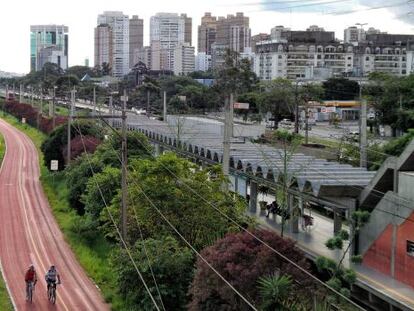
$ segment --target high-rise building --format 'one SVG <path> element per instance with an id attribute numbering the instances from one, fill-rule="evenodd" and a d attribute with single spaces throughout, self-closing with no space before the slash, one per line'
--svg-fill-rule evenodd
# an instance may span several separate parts
<path id="1" fill-rule="evenodd" d="M 291 30 L 290 28 L 287 28 L 283 26 L 278 25 L 280 26 L 276 26 L 271 29 L 271 40 L 275 40 L 279 42 L 285 40 L 282 38 L 282 34 Z"/>
<path id="2" fill-rule="evenodd" d="M 107 25 L 111 29 L 112 35 L 112 76 L 120 78 L 127 74 L 129 70 L 130 48 L 129 39 L 129 17 L 121 12 L 117 11 L 107 11 L 100 15 L 99 15 L 97 20 L 98 26 L 103 25 Z M 102 51 L 102 55 L 108 54 L 109 56 L 110 52 L 108 48 L 108 51 Z M 102 63 L 97 63 L 94 65 L 102 65 Z"/>
<path id="3" fill-rule="evenodd" d="M 191 17 L 187 17 L 187 14 L 181 14 L 181 17 L 184 18 L 185 28 L 184 42 L 189 43 L 190 46 L 192 46 L 192 19 Z"/>
<path id="4" fill-rule="evenodd" d="M 195 69 L 195 48 L 189 45 L 189 43 L 183 43 L 185 44 L 180 44 L 174 51 L 174 70 L 173 70 L 175 75 L 185 75 L 194 71 Z"/>
<path id="5" fill-rule="evenodd" d="M 344 42 L 346 43 L 350 43 L 356 45 L 360 42 L 361 42 L 365 41 L 366 37 L 366 34 L 363 28 L 359 28 L 355 26 L 353 26 L 346 28 L 344 31 Z"/>
<path id="6" fill-rule="evenodd" d="M 199 52 L 195 58 L 195 70 L 197 71 L 201 71 L 205 72 L 211 69 L 211 55 L 207 54 L 204 52 Z"/>
<path id="7" fill-rule="evenodd" d="M 266 33 L 262 33 L 255 35 L 251 37 L 251 52 L 254 53 L 256 52 L 256 44 L 263 41 L 268 41 L 271 39 L 271 35 Z"/>
<path id="8" fill-rule="evenodd" d="M 318 25 L 313 25 L 309 26 L 306 30 L 306 31 L 311 32 L 323 32 L 325 31 L 323 27 L 319 27 Z"/>
<path id="9" fill-rule="evenodd" d="M 223 64 L 225 52 L 228 49 L 240 53 L 244 53 L 246 48 L 251 48 L 251 30 L 249 26 L 249 18 L 242 13 L 236 13 L 236 15 L 229 15 L 226 17 L 219 17 L 217 21 L 217 30 L 215 43 L 213 44 L 212 55 L 212 64 L 213 68 L 217 68 Z"/>
<path id="10" fill-rule="evenodd" d="M 217 23 L 217 17 L 213 16 L 209 11 L 201 18 L 201 25 L 198 26 L 198 53 L 206 53 L 207 55 L 211 55 L 213 43 L 216 41 Z"/>
<path id="11" fill-rule="evenodd" d="M 105 62 L 111 69 L 113 66 L 113 43 L 112 28 L 107 24 L 100 24 L 95 28 L 94 47 L 95 45 L 94 54 L 94 62 L 95 66 L 97 65 L 102 66 Z"/>
<path id="12" fill-rule="evenodd" d="M 191 44 L 185 40 L 191 41 L 191 19 L 186 16 L 185 14 L 179 15 L 175 13 L 157 13 L 156 15 L 151 17 L 150 24 L 151 65 L 151 69 L 156 70 L 174 70 L 174 64 L 175 50 L 185 43 Z"/>
<path id="13" fill-rule="evenodd" d="M 236 15 L 228 15 L 227 18 L 219 17 L 217 24 L 217 28 L 216 43 L 219 45 L 223 45 L 227 46 L 230 50 L 241 53 L 244 52 L 244 48 L 250 47 L 251 31 L 249 25 L 249 17 L 245 17 L 243 13 L 236 13 Z"/>
<path id="14" fill-rule="evenodd" d="M 31 30 L 30 41 L 31 71 L 38 71 L 42 69 L 45 63 L 49 62 L 57 64 L 61 69 L 67 69 L 68 65 L 68 27 L 63 25 L 32 25 L 29 29 Z"/>
<path id="15" fill-rule="evenodd" d="M 149 46 L 145 46 L 135 51 L 133 64 L 136 64 L 140 62 L 141 62 L 146 65 L 147 69 L 151 69 L 151 47 Z"/>
<path id="16" fill-rule="evenodd" d="M 143 36 L 144 30 L 143 19 L 140 19 L 137 15 L 133 15 L 131 19 L 129 21 L 129 66 L 132 67 L 137 63 L 135 62 L 134 61 L 134 57 L 140 48 L 141 49 L 143 46 Z"/>

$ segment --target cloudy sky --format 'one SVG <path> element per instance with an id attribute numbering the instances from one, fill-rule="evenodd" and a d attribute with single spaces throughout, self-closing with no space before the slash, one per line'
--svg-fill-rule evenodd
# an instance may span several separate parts
<path id="1" fill-rule="evenodd" d="M 30 67 L 29 50 L 29 32 L 31 24 L 64 24 L 69 26 L 69 65 L 83 64 L 85 58 L 89 58 L 93 65 L 93 30 L 96 25 L 96 16 L 104 11 L 118 10 L 130 15 L 138 15 L 145 20 L 144 29 L 144 39 L 147 44 L 149 37 L 149 17 L 158 12 L 169 12 L 186 13 L 193 18 L 193 42 L 197 42 L 197 27 L 204 12 L 209 11 L 216 15 L 224 15 L 240 11 L 249 16 L 252 33 L 269 32 L 271 28 L 277 25 L 282 25 L 297 30 L 304 29 L 310 25 L 316 24 L 323 27 L 327 30 L 335 31 L 338 38 L 343 38 L 343 29 L 356 23 L 368 23 L 367 27 L 374 27 L 390 33 L 414 33 L 414 0 L 266 0 L 154 0 L 150 1 L 140 0 L 34 0 L 11 0 L 2 2 L 0 12 L 0 70 L 13 72 L 24 73 L 28 72 Z"/>

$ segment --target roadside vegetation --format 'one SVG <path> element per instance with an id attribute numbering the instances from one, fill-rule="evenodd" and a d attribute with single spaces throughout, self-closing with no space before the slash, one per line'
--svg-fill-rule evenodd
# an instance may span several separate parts
<path id="1" fill-rule="evenodd" d="M 197 250 L 214 265 L 218 272 L 226 278 L 254 304 L 263 306 L 263 310 L 272 310 L 273 306 L 280 306 L 280 310 L 306 310 L 317 296 L 319 301 L 327 301 L 329 294 L 325 289 L 277 256 L 247 233 L 242 232 L 240 228 L 249 228 L 259 237 L 311 273 L 303 253 L 296 248 L 294 242 L 267 231 L 255 230 L 256 223 L 244 214 L 246 201 L 222 191 L 224 178 L 219 167 L 209 167 L 201 171 L 191 163 L 172 154 L 166 154 L 153 160 L 151 146 L 145 137 L 133 131 L 128 138 L 129 143 L 128 232 L 127 243 L 134 259 L 158 305 L 164 304 L 168 310 L 216 310 L 226 304 L 230 310 L 247 310 L 242 301 L 227 286 L 192 250 Z M 97 146 L 86 137 L 93 133 L 104 133 L 99 125 L 92 123 L 74 123 L 73 152 L 77 149 L 76 141 L 89 152 L 78 155 L 67 170 L 63 165 L 57 173 L 48 172 L 45 159 L 52 153 L 61 152 L 64 161 L 64 143 L 51 145 L 51 141 L 64 141 L 65 131 L 58 127 L 47 136 L 27 124 L 23 124 L 8 114 L 5 119 L 24 132 L 33 140 L 40 152 L 41 180 L 54 214 L 67 240 L 83 267 L 100 288 L 104 297 L 111 305 L 113 310 L 154 310 L 153 305 L 124 249 L 120 248 L 120 241 L 109 213 L 114 217 L 116 225 L 120 225 L 120 167 L 119 159 L 120 143 L 118 135 L 112 133 Z M 250 282 L 243 282 L 239 277 L 248 275 Z M 172 228 L 176 228 L 186 240 L 181 239 Z M 285 294 L 301 290 L 303 295 Z M 203 285 L 206 277 L 213 287 Z M 215 292 L 214 288 L 222 288 L 222 293 Z M 164 221 L 164 217 L 169 220 L 172 227 Z M 246 256 L 239 256 L 242 248 Z M 258 268 L 251 272 L 252 265 Z M 281 294 L 274 296 L 275 290 Z"/>
<path id="2" fill-rule="evenodd" d="M 106 300 L 114 310 L 155 310 L 149 292 L 157 304 L 169 310 L 248 310 L 244 296 L 252 303 L 264 310 L 310 310 L 316 301 L 323 302 L 317 310 L 328 310 L 331 303 L 343 310 L 354 310 L 348 303 L 330 292 L 311 276 L 312 271 L 304 255 L 291 240 L 272 232 L 259 230 L 256 223 L 245 212 L 247 202 L 236 194 L 223 191 L 226 180 L 219 167 L 210 166 L 203 169 L 191 162 L 169 152 L 154 158 L 151 144 L 145 136 L 137 132 L 128 132 L 128 188 L 127 235 L 124 240 L 120 238 L 121 175 L 119 134 L 96 122 L 74 122 L 72 126 L 71 159 L 66 158 L 67 139 L 63 116 L 53 129 L 50 118 L 39 117 L 36 109 L 26 104 L 9 102 L 3 108 L 18 118 L 5 117 L 14 125 L 27 133 L 35 143 L 40 153 L 41 180 L 58 223 L 83 267 L 100 288 Z M 288 81 L 281 79 L 260 83 L 252 72 L 248 61 L 227 54 L 224 68 L 217 77 L 217 84 L 210 88 L 201 85 L 191 77 L 164 77 L 158 80 L 146 78 L 143 85 L 133 90 L 130 95 L 130 106 L 144 108 L 149 97 L 155 112 L 161 107 L 160 89 L 166 90 L 171 110 L 178 113 L 211 112 L 219 108 L 218 104 L 235 92 L 238 100 L 251 102 L 251 109 L 244 117 L 255 115 L 257 121 L 269 111 L 276 123 L 283 118 L 292 118 L 296 99 L 302 105 L 311 101 L 335 98 L 341 93 L 341 99 L 355 99 L 359 90 L 358 86 L 343 79 L 333 79 L 322 85 L 300 85 L 296 88 Z M 61 71 L 47 64 L 42 77 L 32 73 L 23 79 L 24 84 L 36 80 L 42 80 L 44 91 L 57 85 L 57 92 L 63 96 L 75 85 L 79 87 L 79 95 L 87 99 L 91 93 L 90 84 L 82 84 L 80 79 L 82 68 L 75 74 Z M 317 268 L 318 272 L 325 275 L 329 285 L 348 297 L 356 276 L 353 271 L 344 269 L 341 264 L 320 257 Z M 354 145 L 335 141 L 327 147 L 337 151 L 337 160 L 352 163 L 359 161 L 358 151 Z M 290 147 L 304 138 L 278 130 L 273 137 L 284 145 L 286 166 Z M 354 238 L 344 234 L 326 242 L 328 248 L 341 250 L 345 241 Z M 282 205 L 287 205 L 287 189 L 291 186 L 286 182 L 280 192 Z M 48 171 L 51 160 L 59 160 L 59 171 L 54 173 Z M 411 139 L 405 137 L 394 143 L 402 148 Z M 244 232 L 246 228 L 268 244 L 267 248 L 249 233 Z M 138 268 L 149 288 L 147 289 L 136 274 Z M 98 89 L 98 97 L 106 98 L 106 90 Z M 222 278 L 229 281 L 241 294 L 232 290 Z M 277 255 L 269 247 L 280 252 L 290 260 Z M 127 87 L 129 82 L 123 81 L 118 88 Z M 215 272 L 207 265 L 206 260 L 214 266 Z M 21 124 L 22 117 L 29 125 Z M 375 99 L 383 104 L 385 99 Z"/>
<path id="3" fill-rule="evenodd" d="M 13 310 L 12 306 L 6 287 L 3 279 L 1 276 L 1 270 L 0 273 L 0 310 L 9 311 Z M 0 167 L 5 153 L 5 143 L 4 138 L 0 132 Z"/>

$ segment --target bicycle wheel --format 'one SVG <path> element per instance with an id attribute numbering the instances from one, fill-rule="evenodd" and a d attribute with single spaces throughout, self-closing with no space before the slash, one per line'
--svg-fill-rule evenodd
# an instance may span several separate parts
<path id="1" fill-rule="evenodd" d="M 51 300 L 52 304 L 55 304 L 56 300 L 56 287 L 54 286 L 52 287 Z"/>
<path id="2" fill-rule="evenodd" d="M 32 303 L 33 293 L 33 284 L 31 283 L 29 284 L 28 293 L 28 300 L 31 304 Z"/>

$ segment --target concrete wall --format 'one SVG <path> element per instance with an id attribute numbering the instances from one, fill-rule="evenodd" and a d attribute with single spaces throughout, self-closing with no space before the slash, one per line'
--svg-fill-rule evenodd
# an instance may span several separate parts
<path id="1" fill-rule="evenodd" d="M 404 198 L 408 199 L 414 202 L 414 172 L 399 172 L 399 182 L 398 191 L 400 196 Z"/>
<path id="2" fill-rule="evenodd" d="M 375 209 L 371 213 L 370 219 L 368 223 L 362 228 L 360 232 L 359 245 L 359 252 L 364 255 L 365 253 L 381 235 L 386 229 L 388 225 L 393 224 L 393 214 L 399 214 L 399 217 L 394 220 L 398 221 L 402 221 L 409 216 L 411 211 L 408 209 L 398 209 L 397 198 L 394 193 L 390 190 L 377 205 Z"/>

